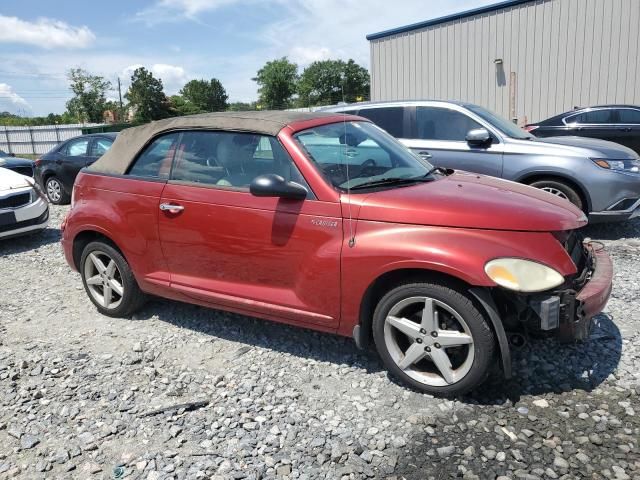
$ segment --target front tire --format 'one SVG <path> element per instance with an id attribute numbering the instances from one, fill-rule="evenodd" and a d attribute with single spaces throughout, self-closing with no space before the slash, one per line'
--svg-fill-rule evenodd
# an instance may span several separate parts
<path id="1" fill-rule="evenodd" d="M 575 190 L 575 189 L 563 182 L 553 179 L 543 179 L 530 184 L 530 186 L 540 189 L 569 201 L 579 208 L 579 209 L 584 211 L 584 207 L 583 202 L 579 194 Z"/>
<path id="2" fill-rule="evenodd" d="M 140 289 L 127 262 L 120 252 L 106 242 L 96 241 L 88 244 L 83 251 L 81 258 L 80 271 L 85 290 L 93 303 L 102 314 L 112 317 L 128 317 L 142 306 L 146 300 L 146 296 Z"/>
<path id="3" fill-rule="evenodd" d="M 392 289 L 379 302 L 374 313 L 373 326 L 374 339 L 379 354 L 390 373 L 402 381 L 425 393 L 441 396 L 461 395 L 473 389 L 485 380 L 490 370 L 494 355 L 495 339 L 491 328 L 470 297 L 451 284 L 423 283 L 407 283 Z"/>
<path id="4" fill-rule="evenodd" d="M 70 200 L 70 197 L 65 191 L 63 186 L 60 180 L 56 176 L 52 176 L 46 179 L 45 185 L 45 189 L 46 195 L 50 203 L 57 205 L 69 204 Z"/>

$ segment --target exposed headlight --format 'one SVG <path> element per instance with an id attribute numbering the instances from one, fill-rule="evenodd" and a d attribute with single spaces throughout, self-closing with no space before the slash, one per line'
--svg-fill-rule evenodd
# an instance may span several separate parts
<path id="1" fill-rule="evenodd" d="M 602 168 L 613 170 L 622 171 L 633 173 L 640 173 L 640 160 L 638 159 L 610 160 L 612 159 L 601 159 L 593 158 L 592 161 Z"/>
<path id="2" fill-rule="evenodd" d="M 500 258 L 488 262 L 485 266 L 485 272 L 494 282 L 503 287 L 512 290 L 523 292 L 536 292 L 548 290 L 561 285 L 565 279 L 560 273 L 551 268 L 536 262 L 528 260 L 513 258 Z"/>

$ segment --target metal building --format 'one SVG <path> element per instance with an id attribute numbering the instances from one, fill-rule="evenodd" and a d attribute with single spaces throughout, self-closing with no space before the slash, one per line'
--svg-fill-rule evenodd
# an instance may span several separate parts
<path id="1" fill-rule="evenodd" d="M 369 35 L 371 59 L 371 100 L 436 99 L 452 99 L 473 102 L 521 123 L 538 121 L 579 106 L 613 103 L 640 104 L 640 0 L 511 0 L 449 16 Z"/>

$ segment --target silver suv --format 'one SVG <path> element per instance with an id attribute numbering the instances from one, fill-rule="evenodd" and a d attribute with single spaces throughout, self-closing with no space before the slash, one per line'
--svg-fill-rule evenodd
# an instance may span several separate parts
<path id="1" fill-rule="evenodd" d="M 539 139 L 505 119 L 479 106 L 467 103 L 443 101 L 403 101 L 401 102 L 365 103 L 328 107 L 325 111 L 355 114 L 368 118 L 397 138 L 414 152 L 436 166 L 470 171 L 499 177 L 531 185 L 567 199 L 588 213 L 591 221 L 618 221 L 640 216 L 640 157 L 632 150 L 612 142 L 582 137 L 558 137 Z"/>

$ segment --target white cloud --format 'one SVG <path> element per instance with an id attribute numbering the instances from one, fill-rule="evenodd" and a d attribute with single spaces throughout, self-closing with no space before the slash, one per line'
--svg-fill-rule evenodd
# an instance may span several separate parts
<path id="1" fill-rule="evenodd" d="M 152 73 L 154 77 L 162 79 L 165 93 L 168 95 L 176 94 L 191 77 L 188 75 L 183 67 L 179 66 L 161 63 L 152 64 L 152 65 L 134 64 L 125 67 L 122 71 L 121 76 L 124 80 L 123 85 L 123 91 L 127 90 L 132 74 L 136 69 L 144 66 Z"/>
<path id="2" fill-rule="evenodd" d="M 0 15 L 0 43 L 18 43 L 34 45 L 45 49 L 64 48 L 85 48 L 92 44 L 96 38 L 93 32 L 86 26 L 76 27 L 55 19 L 40 18 L 33 22 L 26 21 L 15 17 Z"/>
<path id="3" fill-rule="evenodd" d="M 155 4 L 150 7 L 136 13 L 135 19 L 151 25 L 159 23 L 177 21 L 181 19 L 185 19 L 196 20 L 197 16 L 203 12 L 212 11 L 231 4 L 238 3 L 239 0 L 158 0 Z"/>
<path id="4" fill-rule="evenodd" d="M 31 111 L 31 107 L 27 101 L 15 92 L 11 86 L 5 83 L 0 83 L 0 111 L 8 111 L 12 113 L 18 113 L 19 110 L 24 110 Z"/>
<path id="5" fill-rule="evenodd" d="M 313 62 L 327 59 L 331 57 L 331 49 L 324 47 L 299 47 L 297 46 L 290 50 L 289 55 L 290 60 L 299 64 L 306 65 Z"/>

